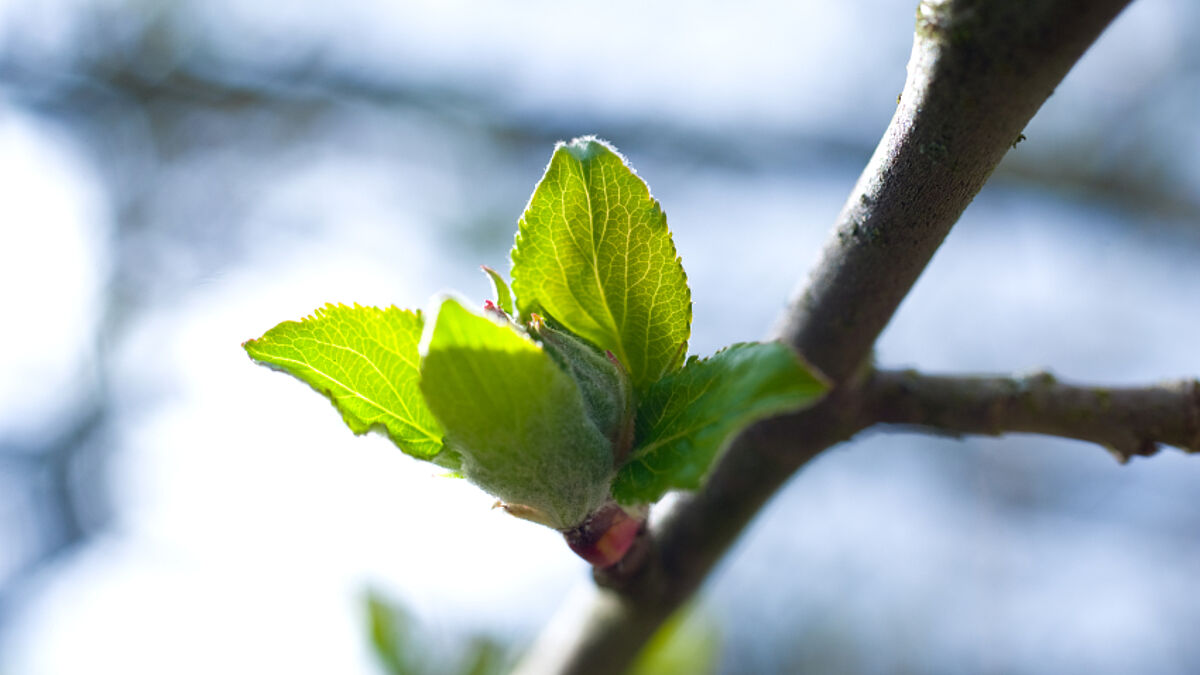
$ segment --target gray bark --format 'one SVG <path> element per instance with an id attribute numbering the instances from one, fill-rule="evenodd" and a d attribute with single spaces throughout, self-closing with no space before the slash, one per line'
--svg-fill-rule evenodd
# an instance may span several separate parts
<path id="1" fill-rule="evenodd" d="M 907 80 L 895 115 L 839 216 L 816 271 L 792 301 L 772 338 L 786 342 L 833 380 L 835 388 L 821 403 L 807 411 L 766 421 L 745 432 L 722 457 L 702 489 L 688 495 L 640 541 L 622 563 L 596 573 L 598 587 L 591 598 L 566 606 L 518 667 L 517 673 L 623 673 L 658 626 L 688 599 L 769 498 L 808 460 L 864 428 L 864 391 L 883 398 L 883 390 L 869 389 L 868 359 L 874 343 L 947 234 L 1027 124 L 1077 60 L 1130 0 L 928 0 L 920 3 Z"/>
<path id="2" fill-rule="evenodd" d="M 1170 445 L 1191 453 L 1200 453 L 1200 381 L 1192 379 L 1142 388 L 1081 386 L 1063 384 L 1047 372 L 1018 377 L 968 377 L 932 376 L 910 371 L 881 371 L 873 373 L 861 389 L 863 418 L 873 424 L 888 424 L 952 435 L 976 434 L 997 436 L 1009 433 L 1033 433 L 1089 441 L 1109 450 L 1123 464 L 1136 455 L 1154 455 L 1161 445 Z"/>

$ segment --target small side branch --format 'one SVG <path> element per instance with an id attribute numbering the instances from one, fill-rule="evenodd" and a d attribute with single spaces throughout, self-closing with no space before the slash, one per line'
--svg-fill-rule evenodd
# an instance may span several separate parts
<path id="1" fill-rule="evenodd" d="M 1135 388 L 1114 388 L 1068 385 L 1060 382 L 1047 372 L 1020 377 L 961 377 L 925 375 L 914 371 L 877 371 L 864 383 L 862 410 L 866 422 L 910 426 L 954 435 L 977 434 L 997 436 L 1008 433 L 1034 433 L 1076 439 L 1102 445 L 1123 463 L 1135 455 L 1152 456 L 1164 443 L 1191 453 L 1200 453 L 1200 380 L 1187 380 Z"/>
<path id="2" fill-rule="evenodd" d="M 796 349 L 836 384 L 830 396 L 809 410 L 760 423 L 741 436 L 716 464 L 702 489 L 685 497 L 648 534 L 629 560 L 597 575 L 602 586 L 595 600 L 572 611 L 572 620 L 558 619 L 558 625 L 574 627 L 539 643 L 517 670 L 524 675 L 550 673 L 577 675 L 624 672 L 657 627 L 692 595 L 759 510 L 796 470 L 825 449 L 854 435 L 862 421 L 856 383 L 875 342 L 947 234 L 1032 117 L 1084 51 L 1130 0 L 1029 0 L 924 0 L 920 5 L 908 75 L 897 112 L 837 220 L 834 231 L 808 284 L 796 295 L 772 336 Z"/>

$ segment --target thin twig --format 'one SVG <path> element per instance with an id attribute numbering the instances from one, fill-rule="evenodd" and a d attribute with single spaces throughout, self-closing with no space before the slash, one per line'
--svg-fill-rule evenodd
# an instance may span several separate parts
<path id="1" fill-rule="evenodd" d="M 1124 463 L 1136 455 L 1152 456 L 1164 443 L 1192 453 L 1200 453 L 1200 380 L 1187 380 L 1139 388 L 1117 388 L 1063 384 L 1047 372 L 1018 377 L 967 377 L 933 376 L 911 371 L 878 371 L 863 384 L 863 420 L 959 435 L 966 434 L 999 435 L 1016 432 L 1033 433 L 1076 439 L 1101 445 Z"/>
<path id="2" fill-rule="evenodd" d="M 623 673 L 654 630 L 698 588 L 716 563 L 772 495 L 798 469 L 823 450 L 853 435 L 860 426 L 856 378 L 878 337 L 947 234 L 1027 124 L 1076 61 L 1129 0 L 927 0 L 920 5 L 908 76 L 895 117 L 846 203 L 814 275 L 786 312 L 775 337 L 794 347 L 838 386 L 814 409 L 758 425 L 736 441 L 714 469 L 703 489 L 686 497 L 639 545 L 630 563 L 598 574 L 598 598 L 555 622 L 576 628 L 543 636 L 517 671 L 521 673 Z"/>

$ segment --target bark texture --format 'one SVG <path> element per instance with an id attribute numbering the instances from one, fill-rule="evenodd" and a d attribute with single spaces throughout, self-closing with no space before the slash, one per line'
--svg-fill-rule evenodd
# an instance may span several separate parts
<path id="1" fill-rule="evenodd" d="M 1130 0 L 926 0 L 920 4 L 906 83 L 894 117 L 841 212 L 815 272 L 791 302 L 772 337 L 789 344 L 832 379 L 836 388 L 819 404 L 808 411 L 763 422 L 743 434 L 721 458 L 703 489 L 682 498 L 671 512 L 635 543 L 632 553 L 618 566 L 597 572 L 598 587 L 589 598 L 567 604 L 517 668 L 518 673 L 623 673 L 658 626 L 688 599 L 769 498 L 808 460 L 871 424 L 864 401 L 882 407 L 913 399 L 895 394 L 888 400 L 887 376 L 872 380 L 867 364 L 874 343 L 947 234 L 1027 124 L 1077 60 Z"/>
<path id="2" fill-rule="evenodd" d="M 1170 445 L 1191 453 L 1200 453 L 1200 380 L 1187 380 L 1140 388 L 1115 388 L 1063 384 L 1047 372 L 1020 377 L 967 377 L 931 376 L 912 371 L 878 371 L 868 379 L 862 390 L 863 419 L 876 423 L 901 425 L 921 430 L 958 435 L 972 434 L 997 436 L 1017 432 L 1043 434 L 1092 442 L 1109 450 L 1122 464 L 1137 455 L 1154 455 L 1161 445 Z"/>

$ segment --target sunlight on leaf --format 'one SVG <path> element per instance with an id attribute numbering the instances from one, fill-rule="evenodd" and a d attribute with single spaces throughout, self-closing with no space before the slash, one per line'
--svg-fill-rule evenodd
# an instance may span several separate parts
<path id="1" fill-rule="evenodd" d="M 646 185 L 610 146 L 594 138 L 586 137 L 559 145 L 520 222 L 513 257 L 513 289 L 521 315 L 540 309 L 572 332 L 613 353 L 627 369 L 635 386 L 641 390 L 680 367 L 690 332 L 691 300 L 686 277 L 658 202 L 652 198 Z"/>
<path id="2" fill-rule="evenodd" d="M 495 301 L 498 308 L 511 317 L 514 310 L 512 296 L 509 287 L 501 275 L 490 267 L 482 266 L 482 270 L 487 274 L 492 283 L 495 297 Z"/>
<path id="3" fill-rule="evenodd" d="M 418 388 L 419 374 L 418 344 L 423 330 L 422 313 L 390 307 L 386 309 L 329 304 L 299 322 L 291 321 L 281 323 L 258 339 L 247 341 L 243 346 L 253 359 L 267 366 L 293 375 L 329 398 L 354 433 L 361 434 L 373 429 L 381 430 L 406 453 L 421 459 L 433 460 L 443 449 L 441 429 L 425 403 Z M 450 456 L 438 460 L 454 469 L 454 462 L 442 462 Z"/>
<path id="4" fill-rule="evenodd" d="M 560 530 L 576 525 L 606 498 L 613 462 L 609 440 L 590 422 L 579 387 L 551 356 L 507 321 L 470 312 L 453 298 L 443 299 L 425 349 L 420 386 L 433 412 L 446 430 L 447 443 L 462 455 L 462 474 L 485 490 L 508 503 L 533 508 L 547 517 L 546 523 Z"/>

